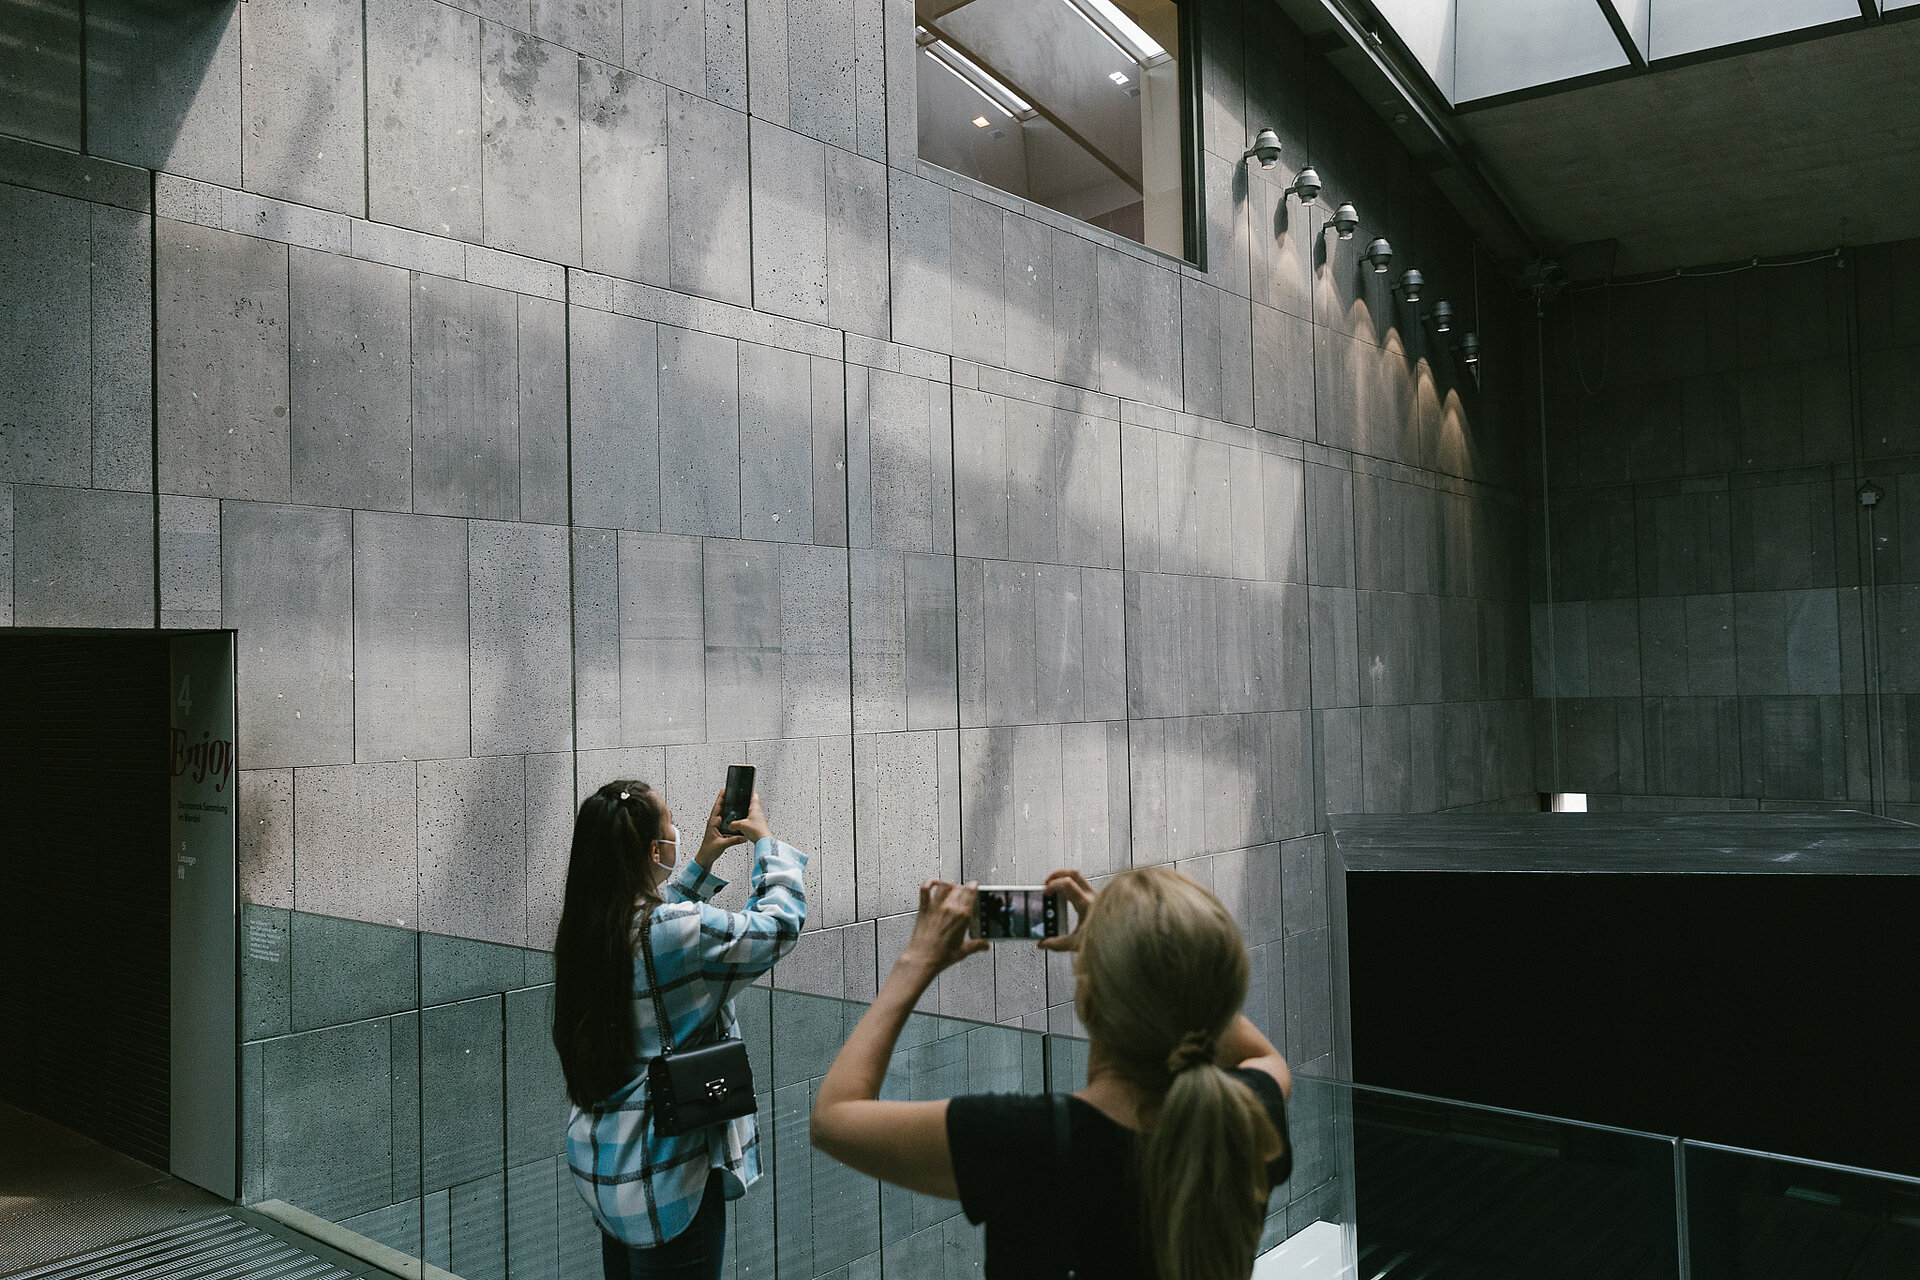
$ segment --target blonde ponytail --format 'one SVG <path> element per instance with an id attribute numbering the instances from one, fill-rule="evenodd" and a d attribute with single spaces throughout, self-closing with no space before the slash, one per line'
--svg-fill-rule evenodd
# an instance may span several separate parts
<path id="1" fill-rule="evenodd" d="M 1140 1180 L 1149 1242 L 1160 1280 L 1246 1280 L 1253 1268 L 1267 1200 L 1266 1163 L 1280 1152 L 1280 1138 L 1254 1091 L 1213 1063 L 1213 1045 L 1241 1010 L 1251 968 L 1238 929 L 1218 900 L 1196 883 L 1165 867 L 1122 872 L 1096 898 L 1078 960 L 1080 1013 L 1113 1069 L 1145 1091 L 1151 1101 L 1140 1146 Z"/>

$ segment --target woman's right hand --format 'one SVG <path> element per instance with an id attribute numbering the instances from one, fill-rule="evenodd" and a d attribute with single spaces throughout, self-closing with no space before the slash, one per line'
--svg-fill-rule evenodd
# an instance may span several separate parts
<path id="1" fill-rule="evenodd" d="M 1097 892 L 1082 872 L 1076 869 L 1062 869 L 1050 874 L 1044 883 L 1047 893 L 1062 893 L 1072 906 L 1076 917 L 1073 931 L 1061 936 L 1041 939 L 1037 945 L 1044 950 L 1067 952 L 1077 952 L 1080 946 L 1080 931 L 1092 906 Z"/>
<path id="2" fill-rule="evenodd" d="M 771 838 L 770 825 L 762 807 L 760 796 L 756 790 L 752 797 L 748 813 L 745 817 L 734 820 L 733 825 L 734 832 L 752 842 Z"/>

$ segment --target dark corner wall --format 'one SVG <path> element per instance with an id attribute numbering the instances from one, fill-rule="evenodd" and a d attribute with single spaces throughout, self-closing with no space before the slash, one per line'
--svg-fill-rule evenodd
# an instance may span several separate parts
<path id="1" fill-rule="evenodd" d="M 169 1160 L 170 976 L 168 645 L 156 636 L 62 638 L 0 636 L 0 898 L 0 1098 L 164 1169 Z"/>
<path id="2" fill-rule="evenodd" d="M 1563 294 L 1547 313 L 1546 489 L 1535 497 L 1537 539 L 1533 564 L 1535 740 L 1542 790 L 1588 792 L 1596 809 L 1846 808 L 1920 820 L 1920 763 L 1909 732 L 1920 707 L 1920 482 L 1920 244 L 1905 242 L 1856 249 L 1796 265 Z M 1881 496 L 1870 509 L 1857 496 L 1869 484 Z"/>

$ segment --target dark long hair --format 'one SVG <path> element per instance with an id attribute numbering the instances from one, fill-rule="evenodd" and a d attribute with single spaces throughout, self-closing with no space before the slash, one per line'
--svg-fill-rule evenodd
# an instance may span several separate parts
<path id="1" fill-rule="evenodd" d="M 562 911 L 554 947 L 555 981 L 552 1034 L 572 1102 L 585 1109 L 603 1101 L 634 1079 L 633 962 L 638 920 L 660 903 L 652 845 L 665 834 L 666 809 L 658 794 L 643 781 L 616 779 L 585 799 L 576 817 Z"/>

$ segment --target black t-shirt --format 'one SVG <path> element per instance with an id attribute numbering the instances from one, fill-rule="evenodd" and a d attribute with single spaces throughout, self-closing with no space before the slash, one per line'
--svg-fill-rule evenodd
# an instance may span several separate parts
<path id="1" fill-rule="evenodd" d="M 1059 1188 L 1054 1170 L 1052 1096 L 985 1094 L 952 1098 L 946 1119 L 950 1150 L 962 1208 L 971 1222 L 985 1225 L 985 1276 L 990 1280 L 1058 1280 L 1065 1268 L 1064 1232 L 1072 1230 L 1078 1240 L 1078 1274 L 1103 1280 L 1154 1280 L 1155 1271 L 1144 1243 L 1135 1153 L 1136 1134 L 1077 1098 L 1070 1098 L 1069 1187 Z M 1251 1087 L 1265 1105 L 1283 1144 L 1282 1154 L 1268 1165 L 1269 1185 L 1278 1186 L 1291 1174 L 1292 1158 L 1284 1099 L 1273 1076 L 1251 1067 L 1230 1073 Z"/>

